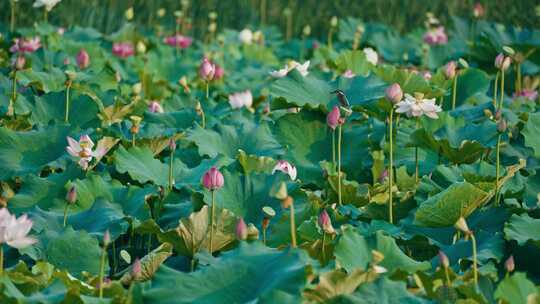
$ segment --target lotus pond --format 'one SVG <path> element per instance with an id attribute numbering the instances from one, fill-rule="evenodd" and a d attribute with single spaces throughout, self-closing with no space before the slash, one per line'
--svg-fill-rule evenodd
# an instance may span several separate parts
<path id="1" fill-rule="evenodd" d="M 426 14 L 424 25 L 402 33 L 385 24 L 344 16 L 331 17 L 323 33 L 313 33 L 308 24 L 295 34 L 291 26 L 294 10 L 284 10 L 285 27 L 267 23 L 236 30 L 221 27 L 219 13 L 210 12 L 202 35 L 194 35 L 186 0 L 178 11 L 158 10 L 154 24 L 166 15 L 177 20 L 173 26 L 145 26 L 131 21 L 138 11 L 128 8 L 118 29 L 108 32 L 76 25 L 61 27 L 47 21 L 63 3 L 56 0 L 36 0 L 35 4 L 15 1 L 0 3 L 2 10 L 14 8 L 10 21 L 0 26 L 0 303 L 540 303 L 540 162 L 540 110 L 538 92 L 540 81 L 540 30 L 489 21 L 482 4 L 470 5 L 470 18 L 454 17 L 443 23 L 433 14 Z M 15 10 L 40 10 L 34 26 L 18 26 Z"/>

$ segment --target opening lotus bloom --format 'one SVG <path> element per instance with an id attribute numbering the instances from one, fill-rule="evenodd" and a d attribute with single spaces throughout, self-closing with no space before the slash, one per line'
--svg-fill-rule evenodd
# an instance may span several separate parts
<path id="1" fill-rule="evenodd" d="M 203 176 L 203 178 L 202 182 L 204 187 L 211 191 L 217 190 L 221 188 L 224 184 L 224 178 L 220 171 L 215 167 L 213 167 L 207 171 Z"/>
<path id="2" fill-rule="evenodd" d="M 302 64 L 298 63 L 300 62 L 292 61 L 288 64 L 282 69 L 273 71 L 270 72 L 270 75 L 275 78 L 281 78 L 285 76 L 291 71 L 295 69 L 304 77 L 308 75 L 309 73 L 308 69 L 310 64 L 309 60 Z"/>
<path id="3" fill-rule="evenodd" d="M 42 7 L 46 7 L 44 8 L 48 11 L 50 11 L 62 0 L 36 0 L 33 5 L 33 7 L 37 8 Z"/>
<path id="4" fill-rule="evenodd" d="M 399 103 L 403 98 L 403 92 L 399 84 L 398 83 L 394 83 L 385 90 L 385 94 L 388 100 L 395 104 Z"/>
<path id="5" fill-rule="evenodd" d="M 10 52 L 15 53 L 32 53 L 36 51 L 41 47 L 40 39 L 37 35 L 36 37 L 30 38 L 26 38 L 22 39 L 16 38 L 13 45 L 9 48 Z"/>
<path id="6" fill-rule="evenodd" d="M 286 174 L 288 174 L 291 179 L 291 180 L 295 180 L 297 176 L 297 169 L 287 161 L 285 160 L 279 160 L 275 166 L 272 171 L 272 174 L 275 174 L 276 171 L 280 171 Z"/>
<path id="7" fill-rule="evenodd" d="M 332 110 L 328 113 L 327 118 L 327 125 L 334 131 L 339 124 L 340 122 L 340 110 L 338 106 L 334 106 Z"/>
<path id="8" fill-rule="evenodd" d="M 254 37 L 253 32 L 249 29 L 244 29 L 239 33 L 238 37 L 241 43 L 242 42 L 244 44 L 251 44 L 253 41 Z"/>
<path id="9" fill-rule="evenodd" d="M 90 64 L 90 58 L 88 53 L 83 49 L 81 49 L 78 54 L 76 58 L 77 62 L 77 66 L 78 65 L 80 69 L 84 69 L 88 67 Z"/>
<path id="10" fill-rule="evenodd" d="M 148 109 L 148 111 L 152 113 L 163 113 L 164 111 L 162 106 L 157 101 L 153 101 L 149 104 Z"/>
<path id="11" fill-rule="evenodd" d="M 236 109 L 244 107 L 249 108 L 252 106 L 253 100 L 252 94 L 250 90 L 247 90 L 243 92 L 240 92 L 229 95 L 229 102 L 230 106 L 234 109 Z"/>
<path id="12" fill-rule="evenodd" d="M 94 144 L 88 135 L 82 135 L 78 142 L 69 136 L 67 137 L 68 145 L 66 149 L 69 154 L 74 157 L 79 158 L 78 164 L 80 165 L 82 169 L 86 170 L 90 161 L 91 161 L 95 155 L 96 157 L 96 153 L 92 151 Z"/>
<path id="13" fill-rule="evenodd" d="M 478 3 L 475 3 L 473 11 L 473 15 L 475 18 L 479 18 L 484 16 L 485 12 L 485 10 L 481 3 L 477 2 Z"/>
<path id="14" fill-rule="evenodd" d="M 163 41 L 168 45 L 174 47 L 183 49 L 187 48 L 192 45 L 193 40 L 191 37 L 180 35 L 173 35 L 175 36 L 170 36 L 166 37 Z"/>
<path id="15" fill-rule="evenodd" d="M 447 35 L 443 26 L 439 26 L 439 27 L 434 28 L 426 32 L 423 38 L 424 42 L 430 45 L 442 45 L 447 43 L 448 39 Z"/>
<path id="16" fill-rule="evenodd" d="M 425 115 L 430 118 L 435 119 L 439 118 L 437 113 L 442 111 L 441 107 L 435 104 L 435 98 L 429 99 L 424 99 L 422 94 L 419 94 L 415 97 L 405 93 L 405 99 L 397 104 L 396 113 L 405 113 L 409 117 L 419 117 Z"/>
<path id="17" fill-rule="evenodd" d="M 378 54 L 374 49 L 370 48 L 364 48 L 363 51 L 364 55 L 365 53 L 366 60 L 370 63 L 374 65 L 377 65 L 378 61 Z"/>
<path id="18" fill-rule="evenodd" d="M 207 57 L 203 58 L 202 62 L 199 68 L 199 74 L 202 79 L 206 81 L 209 81 L 213 79 L 216 71 L 216 67 Z"/>
<path id="19" fill-rule="evenodd" d="M 38 241 L 28 236 L 33 224 L 31 220 L 26 217 L 28 216 L 23 215 L 18 218 L 11 214 L 9 212 L 6 208 L 0 209 L 0 245 L 5 243 L 14 248 L 21 249 L 30 246 Z"/>
<path id="20" fill-rule="evenodd" d="M 121 58 L 126 58 L 134 55 L 135 51 L 133 44 L 129 42 L 118 42 L 113 44 L 112 49 L 113 54 Z"/>

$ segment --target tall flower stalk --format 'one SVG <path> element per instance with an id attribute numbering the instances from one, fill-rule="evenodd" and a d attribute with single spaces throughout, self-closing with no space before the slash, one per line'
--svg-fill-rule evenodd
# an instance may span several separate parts
<path id="1" fill-rule="evenodd" d="M 477 242 L 472 230 L 470 230 L 464 218 L 460 217 L 456 223 L 454 225 L 455 228 L 459 231 L 463 232 L 466 237 L 470 237 L 472 245 L 473 257 L 473 276 L 475 287 L 478 288 L 478 275 L 477 254 Z"/>
<path id="2" fill-rule="evenodd" d="M 510 57 L 505 56 L 501 53 L 496 57 L 495 62 L 495 67 L 499 69 L 501 76 L 500 98 L 496 110 L 497 127 L 499 134 L 497 139 L 496 154 L 496 171 L 495 194 L 495 205 L 499 205 L 500 193 L 500 155 L 501 137 L 502 133 L 506 130 L 506 122 L 501 118 L 504 99 L 504 88 L 505 74 L 506 70 L 510 67 L 511 61 Z"/>
<path id="3" fill-rule="evenodd" d="M 394 155 L 393 146 L 393 120 L 394 106 L 402 100 L 403 96 L 403 92 L 399 84 L 395 83 L 386 89 L 385 93 L 387 100 L 391 101 L 391 106 L 388 119 L 389 121 L 389 130 L 388 134 L 389 142 L 389 152 L 388 175 L 389 179 L 388 192 L 389 199 L 388 212 L 388 221 L 393 224 L 393 188 L 394 174 L 393 153 Z"/>
<path id="4" fill-rule="evenodd" d="M 10 2 L 11 9 L 10 24 L 10 32 L 13 33 L 15 28 L 16 16 L 16 2 L 18 1 L 12 0 Z"/>
<path id="5" fill-rule="evenodd" d="M 101 257 L 100 262 L 99 284 L 99 298 L 102 299 L 103 297 L 104 274 L 105 264 L 105 260 L 107 253 L 107 248 L 111 240 L 109 231 L 108 230 L 104 232 L 103 241 L 103 248 Z"/>
<path id="6" fill-rule="evenodd" d="M 297 248 L 296 235 L 295 211 L 294 206 L 294 199 L 288 195 L 287 186 L 285 182 L 281 182 L 274 196 L 275 198 L 280 200 L 282 208 L 290 210 L 290 226 L 291 248 Z"/>
<path id="7" fill-rule="evenodd" d="M 452 110 L 455 110 L 456 105 L 457 93 L 457 86 L 458 80 L 457 65 L 455 61 L 451 61 L 445 66 L 444 70 L 446 78 L 453 81 L 452 88 Z"/>
<path id="8" fill-rule="evenodd" d="M 174 172 L 173 169 L 174 153 L 176 149 L 176 143 L 174 139 L 172 137 L 169 141 L 170 156 L 169 163 L 168 182 L 168 187 L 169 191 L 172 191 L 174 182 L 173 177 Z"/>
<path id="9" fill-rule="evenodd" d="M 224 184 L 224 178 L 220 171 L 217 168 L 213 167 L 207 171 L 204 175 L 202 180 L 203 186 L 211 192 L 211 212 L 209 249 L 210 253 L 214 252 L 213 251 L 214 225 L 215 221 L 215 208 L 216 210 L 215 202 L 215 191 L 220 189 Z"/>
<path id="10" fill-rule="evenodd" d="M 72 86 L 74 80 L 76 76 L 75 72 L 71 71 L 67 71 L 65 72 L 67 79 L 65 85 L 66 85 L 65 106 L 65 114 L 64 121 L 65 123 L 69 123 L 70 100 L 70 90 Z"/>

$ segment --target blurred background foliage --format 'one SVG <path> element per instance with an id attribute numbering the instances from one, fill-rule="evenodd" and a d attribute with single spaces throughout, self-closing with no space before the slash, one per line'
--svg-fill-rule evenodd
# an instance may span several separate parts
<path id="1" fill-rule="evenodd" d="M 109 33 L 118 29 L 125 21 L 125 11 L 132 7 L 134 13 L 133 22 L 144 27 L 160 25 L 164 31 L 173 31 L 175 27 L 175 11 L 180 11 L 184 5 L 185 16 L 192 22 L 191 36 L 202 37 L 208 26 L 210 12 L 217 12 L 218 27 L 240 29 L 248 25 L 254 27 L 259 26 L 262 22 L 280 27 L 284 33 L 286 25 L 285 9 L 289 8 L 291 12 L 293 34 L 298 35 L 305 25 L 311 25 L 312 35 L 321 37 L 325 35 L 332 16 L 345 17 L 358 17 L 366 21 L 375 21 L 390 25 L 400 32 L 407 32 L 414 28 L 423 26 L 427 12 L 433 12 L 445 25 L 451 22 L 450 16 L 472 17 L 472 8 L 477 1 L 485 7 L 487 20 L 529 28 L 537 28 L 540 24 L 539 10 L 540 0 L 491 0 L 487 1 L 465 0 L 309 0 L 200 0 L 196 1 L 176 0 L 63 0 L 49 15 L 49 21 L 55 25 L 68 27 L 76 25 L 84 27 L 93 27 L 102 32 Z M 42 18 L 43 10 L 31 8 L 33 0 L 18 0 L 17 25 L 28 26 Z M 0 21 L 6 25 L 9 21 L 11 0 L 0 0 Z M 159 9 L 164 15 L 160 17 Z"/>

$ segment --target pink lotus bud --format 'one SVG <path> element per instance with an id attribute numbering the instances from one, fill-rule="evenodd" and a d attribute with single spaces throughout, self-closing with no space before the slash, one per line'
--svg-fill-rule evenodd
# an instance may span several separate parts
<path id="1" fill-rule="evenodd" d="M 66 195 L 66 201 L 70 204 L 74 204 L 77 200 L 77 191 L 75 185 L 73 185 L 69 190 Z"/>
<path id="2" fill-rule="evenodd" d="M 70 64 L 70 60 L 67 56 L 66 58 L 64 58 L 63 64 L 65 65 L 69 65 Z"/>
<path id="3" fill-rule="evenodd" d="M 399 84 L 398 83 L 394 83 L 386 89 L 385 93 L 388 100 L 395 104 L 399 103 L 403 98 L 403 92 Z"/>
<path id="4" fill-rule="evenodd" d="M 439 251 L 438 255 L 440 262 L 440 263 L 444 268 L 448 268 L 449 266 L 449 260 L 447 256 L 443 251 Z"/>
<path id="5" fill-rule="evenodd" d="M 24 69 L 25 63 L 26 65 L 26 60 L 24 56 L 20 55 L 16 57 L 14 64 L 14 66 L 16 70 L 20 70 Z"/>
<path id="6" fill-rule="evenodd" d="M 515 268 L 515 264 L 514 259 L 512 254 L 505 262 L 505 265 L 504 263 L 507 272 L 509 273 L 513 272 Z"/>
<path id="7" fill-rule="evenodd" d="M 135 51 L 133 44 L 129 42 L 116 42 L 118 43 L 113 43 L 112 50 L 112 51 L 114 55 L 122 58 L 126 58 L 131 56 L 134 55 Z"/>
<path id="8" fill-rule="evenodd" d="M 453 79 L 456 75 L 456 73 L 457 65 L 455 61 L 451 61 L 447 63 L 444 69 L 445 75 L 447 79 Z"/>
<path id="9" fill-rule="evenodd" d="M 506 120 L 502 119 L 497 123 L 497 128 L 498 132 L 503 133 L 505 132 L 507 128 L 507 124 Z"/>
<path id="10" fill-rule="evenodd" d="M 329 234 L 333 234 L 335 231 L 332 225 L 331 220 L 326 210 L 324 208 L 323 211 L 319 214 L 318 221 L 319 226 L 325 233 Z"/>
<path id="11" fill-rule="evenodd" d="M 474 6 L 473 12 L 473 16 L 476 18 L 479 18 L 484 16 L 485 12 L 485 10 L 481 3 L 477 2 Z"/>
<path id="12" fill-rule="evenodd" d="M 107 245 L 111 242 L 111 238 L 109 230 L 106 230 L 103 236 L 103 240 L 104 246 L 109 246 Z"/>
<path id="13" fill-rule="evenodd" d="M 502 64 L 504 60 L 504 55 L 501 53 L 497 55 L 495 59 L 494 66 L 499 69 L 501 69 Z"/>
<path id="14" fill-rule="evenodd" d="M 247 239 L 248 235 L 248 231 L 247 226 L 243 219 L 241 217 L 236 226 L 236 235 L 237 239 L 242 241 Z"/>
<path id="15" fill-rule="evenodd" d="M 387 169 L 384 169 L 381 173 L 379 179 L 380 182 L 382 183 L 388 178 L 389 174 Z"/>
<path id="16" fill-rule="evenodd" d="M 168 145 L 170 150 L 172 150 L 172 151 L 176 150 L 177 144 L 176 146 L 176 142 L 172 137 L 169 141 L 169 144 Z"/>
<path id="17" fill-rule="evenodd" d="M 154 113 L 163 113 L 164 111 L 161 105 L 156 101 L 152 101 L 149 105 L 148 110 L 149 112 Z"/>
<path id="18" fill-rule="evenodd" d="M 136 258 L 133 264 L 132 269 L 132 276 L 136 279 L 140 278 L 142 275 L 142 266 L 141 262 L 139 258 Z"/>
<path id="19" fill-rule="evenodd" d="M 340 117 L 340 110 L 338 106 L 334 106 L 332 110 L 332 111 L 329 112 L 327 116 L 327 125 L 333 130 L 335 130 L 339 123 Z"/>
<path id="20" fill-rule="evenodd" d="M 506 71 L 510 66 L 511 62 L 511 58 L 506 56 L 503 56 L 505 55 L 501 53 L 497 55 L 497 56 L 494 63 L 495 67 L 503 71 Z"/>
<path id="21" fill-rule="evenodd" d="M 213 80 L 219 80 L 223 78 L 224 74 L 224 70 L 220 65 L 216 64 L 215 65 L 215 71 Z"/>
<path id="22" fill-rule="evenodd" d="M 77 66 L 78 65 L 80 69 L 84 69 L 88 67 L 90 64 L 90 58 L 88 53 L 83 49 L 81 49 L 78 54 L 76 58 L 77 62 Z"/>
<path id="23" fill-rule="evenodd" d="M 199 74 L 202 79 L 206 81 L 210 81 L 214 78 L 215 70 L 215 65 L 213 64 L 205 57 L 202 62 L 199 68 Z"/>
<path id="24" fill-rule="evenodd" d="M 224 182 L 224 178 L 223 176 L 217 168 L 213 167 L 210 169 L 204 174 L 202 182 L 204 187 L 211 191 L 217 190 L 221 188 L 223 186 Z"/>

